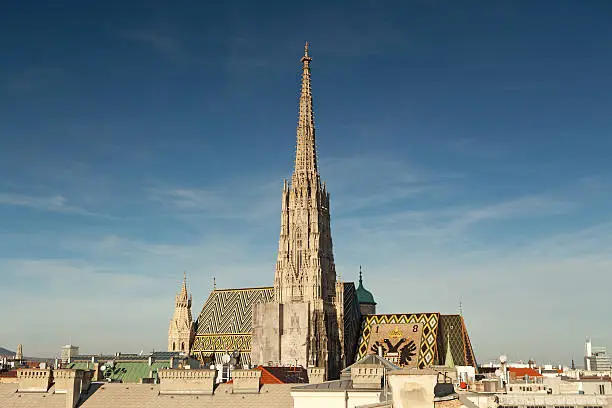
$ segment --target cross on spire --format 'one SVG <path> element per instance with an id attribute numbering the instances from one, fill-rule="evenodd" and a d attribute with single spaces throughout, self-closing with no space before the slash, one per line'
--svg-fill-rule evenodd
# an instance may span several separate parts
<path id="1" fill-rule="evenodd" d="M 362 285 L 362 267 L 360 264 L 359 269 L 359 284 Z"/>

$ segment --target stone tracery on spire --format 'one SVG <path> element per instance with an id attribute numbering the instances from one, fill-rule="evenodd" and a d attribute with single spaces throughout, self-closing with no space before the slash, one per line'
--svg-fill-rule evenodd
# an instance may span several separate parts
<path id="1" fill-rule="evenodd" d="M 304 55 L 301 59 L 302 65 L 302 76 L 301 91 L 299 103 L 299 115 L 297 131 L 297 140 L 296 157 L 294 175 L 302 173 L 311 174 L 317 173 L 317 168 L 316 145 L 313 106 L 311 87 L 310 63 L 312 59 L 309 54 L 309 46 L 307 41 L 304 50 Z"/>

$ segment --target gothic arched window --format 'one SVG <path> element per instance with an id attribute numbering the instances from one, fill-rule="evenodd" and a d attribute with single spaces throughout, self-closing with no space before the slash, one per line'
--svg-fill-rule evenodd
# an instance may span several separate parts
<path id="1" fill-rule="evenodd" d="M 296 249 L 297 267 L 298 271 L 301 270 L 302 262 L 302 254 L 303 244 L 301 231 L 298 227 L 296 230 L 295 240 L 296 244 Z"/>
<path id="2" fill-rule="evenodd" d="M 181 351 L 185 351 L 185 344 L 183 341 L 181 344 Z"/>
<path id="3" fill-rule="evenodd" d="M 173 342 L 172 345 L 172 351 L 175 351 L 176 347 L 175 342 Z"/>

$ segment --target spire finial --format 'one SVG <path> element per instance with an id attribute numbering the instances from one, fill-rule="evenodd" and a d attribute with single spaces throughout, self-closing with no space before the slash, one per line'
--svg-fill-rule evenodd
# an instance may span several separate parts
<path id="1" fill-rule="evenodd" d="M 309 45 L 308 41 L 306 41 L 304 49 L 304 55 L 301 59 L 302 64 L 303 62 L 303 67 L 304 69 L 308 69 L 309 67 L 309 62 L 313 60 L 312 59 L 309 55 L 308 50 L 309 52 Z"/>
<path id="2" fill-rule="evenodd" d="M 360 264 L 359 269 L 359 285 L 362 285 L 362 267 Z"/>
<path id="3" fill-rule="evenodd" d="M 216 277 L 213 276 L 213 290 L 216 290 Z"/>

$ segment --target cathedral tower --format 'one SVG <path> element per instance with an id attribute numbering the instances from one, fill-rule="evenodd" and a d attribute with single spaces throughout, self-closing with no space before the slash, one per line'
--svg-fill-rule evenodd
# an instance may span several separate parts
<path id="1" fill-rule="evenodd" d="M 318 171 L 310 69 L 311 60 L 306 42 L 302 64 L 301 92 L 299 102 L 299 111 L 295 165 L 290 184 L 285 180 L 282 193 L 280 236 L 274 283 L 275 303 L 265 306 L 257 306 L 254 315 L 253 361 L 325 367 L 329 375 L 333 376 L 343 364 L 342 318 L 343 290 L 337 285 L 330 226 L 329 195 Z"/>
<path id="2" fill-rule="evenodd" d="M 282 194 L 281 227 L 274 285 L 277 302 L 307 301 L 315 304 L 332 300 L 335 295 L 336 274 L 333 256 L 330 226 L 329 197 L 325 184 L 321 182 L 317 166 L 315 131 L 310 76 L 310 65 L 311 59 L 308 53 L 308 44 L 306 44 L 305 53 L 301 60 L 303 66 L 297 135 L 297 143 L 295 165 L 290 185 L 285 181 Z"/>
<path id="3" fill-rule="evenodd" d="M 187 291 L 186 274 L 185 274 L 180 293 L 175 297 L 175 309 L 173 317 L 170 323 L 168 335 L 168 351 L 181 351 L 189 354 L 195 334 L 193 321 L 191 311 L 191 306 L 192 300 Z"/>

